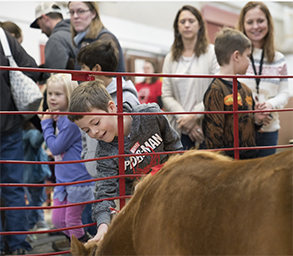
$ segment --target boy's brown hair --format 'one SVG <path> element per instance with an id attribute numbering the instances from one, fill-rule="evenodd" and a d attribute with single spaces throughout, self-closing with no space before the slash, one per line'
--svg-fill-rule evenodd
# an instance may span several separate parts
<path id="1" fill-rule="evenodd" d="M 108 103 L 113 100 L 110 95 L 101 81 L 97 80 L 94 81 L 84 82 L 74 89 L 71 95 L 69 107 L 69 112 L 90 112 L 93 108 L 107 112 L 108 112 Z M 72 122 L 78 121 L 84 117 L 84 115 L 68 115 L 68 119 Z"/>
<path id="2" fill-rule="evenodd" d="M 83 47 L 79 52 L 77 56 L 77 60 L 80 65 L 84 64 L 90 68 L 91 71 L 96 65 L 96 64 L 100 65 L 102 71 L 115 72 L 118 66 L 119 58 L 119 52 L 113 40 L 111 40 L 101 39 Z"/>
<path id="3" fill-rule="evenodd" d="M 229 64 L 231 55 L 236 51 L 238 51 L 242 55 L 247 48 L 251 48 L 251 41 L 241 32 L 231 28 L 225 27 L 219 31 L 216 35 L 215 42 L 215 52 L 217 60 L 220 66 L 222 66 L 226 64 Z"/>

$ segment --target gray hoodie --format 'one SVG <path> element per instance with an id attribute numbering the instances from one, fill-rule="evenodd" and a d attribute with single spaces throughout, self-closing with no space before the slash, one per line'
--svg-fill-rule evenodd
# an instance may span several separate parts
<path id="1" fill-rule="evenodd" d="M 182 150 L 182 145 L 178 134 L 171 126 L 166 115 L 132 115 L 132 123 L 130 135 L 124 138 L 124 144 L 125 154 L 135 154 Z M 125 157 L 125 174 L 145 174 L 149 173 L 152 167 L 164 163 L 168 157 L 167 153 L 162 155 L 154 155 L 130 157 Z M 94 195 L 96 200 L 106 198 L 119 196 L 119 183 L 118 179 L 96 181 Z M 93 220 L 97 222 L 97 226 L 103 223 L 110 224 L 110 207 L 116 207 L 114 201 L 101 201 L 103 202 L 93 203 L 92 208 L 93 211 L 92 216 Z M 119 167 L 118 158 L 111 158 L 97 161 L 96 177 L 100 178 L 118 175 Z M 118 136 L 110 144 L 103 141 L 97 141 L 96 157 L 114 156 L 118 155 Z M 124 112 L 132 112 L 143 113 L 150 112 L 154 113 L 158 112 L 162 112 L 160 108 L 156 103 L 144 104 L 132 106 L 124 102 Z M 133 179 L 126 177 L 126 193 L 131 194 Z"/>
<path id="2" fill-rule="evenodd" d="M 45 61 L 44 68 L 61 69 L 74 69 L 74 64 L 78 49 L 73 46 L 70 29 L 70 20 L 63 20 L 58 22 L 52 31 L 51 35 L 50 35 L 45 47 Z M 71 64 L 69 64 L 69 60 L 71 60 Z"/>
<path id="3" fill-rule="evenodd" d="M 80 131 L 82 132 L 82 148 L 81 158 L 84 159 L 90 159 L 95 158 L 95 154 L 97 145 L 97 140 L 95 139 L 90 138 L 84 131 Z M 136 89 L 134 85 L 131 80 L 126 81 L 122 78 L 123 97 L 123 101 L 127 101 L 133 105 L 138 105 L 139 103 Z M 116 78 L 113 78 L 112 82 L 106 88 L 108 92 L 111 96 L 115 104 L 117 104 L 117 85 Z M 97 178 L 96 167 L 97 164 L 95 160 L 90 162 L 85 162 L 86 167 L 88 172 L 93 178 Z"/>

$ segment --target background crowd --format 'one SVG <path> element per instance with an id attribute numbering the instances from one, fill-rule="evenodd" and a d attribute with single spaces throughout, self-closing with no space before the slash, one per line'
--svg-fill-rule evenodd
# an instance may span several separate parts
<path id="1" fill-rule="evenodd" d="M 14 58 L 20 67 L 34 67 L 60 69 L 95 71 L 125 72 L 125 63 L 122 49 L 118 39 L 102 22 L 96 2 L 75 2 L 68 2 L 69 21 L 63 18 L 62 10 L 57 3 L 43 2 L 36 7 L 35 19 L 29 27 L 41 30 L 48 38 L 45 48 L 45 62 L 38 66 L 35 61 L 20 45 L 25 37 L 19 27 L 12 21 L 1 22 L 0 26 L 4 29 Z M 233 74 L 238 70 L 249 75 L 287 75 L 286 61 L 283 54 L 275 50 L 274 41 L 274 24 L 269 10 L 263 2 L 249 2 L 242 8 L 236 28 L 251 42 L 251 51 L 248 68 L 244 66 L 229 73 L 220 72 L 222 66 L 215 52 L 215 46 L 209 42 L 205 23 L 201 13 L 196 7 L 186 5 L 179 9 L 173 21 L 174 40 L 170 51 L 165 57 L 162 69 L 162 73 L 194 75 Z M 1 160 L 29 160 L 46 159 L 43 148 L 47 147 L 57 162 L 61 161 L 93 158 L 97 142 L 81 131 L 63 115 L 54 115 L 34 116 L 25 123 L 22 115 L 0 115 L 1 131 Z M 135 85 L 130 81 L 123 80 L 123 98 L 134 106 L 144 103 L 157 103 L 162 110 L 169 112 L 199 112 L 209 109 L 204 101 L 204 96 L 214 79 L 194 78 L 154 78 L 146 77 L 144 81 Z M 249 95 L 251 94 L 251 106 L 261 104 L 268 114 L 256 122 L 254 143 L 258 146 L 277 146 L 280 127 L 279 116 L 276 111 L 270 114 L 270 110 L 285 108 L 289 98 L 288 79 L 279 78 L 271 79 L 250 79 L 237 80 L 247 86 Z M 52 171 L 45 165 L 36 170 L 29 166 L 13 164 L 1 164 L 1 183 L 21 183 L 25 182 L 44 183 L 45 179 L 53 175 L 57 183 L 89 179 L 95 176 L 95 161 L 90 164 L 78 166 L 56 165 Z M 40 107 L 41 111 L 68 111 L 71 93 L 79 84 L 59 74 L 24 72 L 39 84 L 44 93 L 44 100 Z M 201 148 L 214 148 L 204 142 L 207 134 L 202 125 L 203 114 L 175 114 L 168 116 L 172 129 L 176 130 L 184 149 Z M 23 231 L 31 229 L 47 228 L 42 211 L 6 211 L 0 223 L 1 231 Z M 25 194 L 30 205 L 41 206 L 45 200 L 43 187 L 38 190 L 25 190 L 21 187 L 1 187 L 1 200 L 5 206 L 26 206 Z M 82 186 L 56 187 L 54 191 L 54 204 L 58 205 L 93 200 L 93 184 L 86 184 Z M 53 223 L 56 227 L 65 227 L 93 222 L 91 204 L 74 210 L 74 214 L 68 210 L 54 212 Z M 1 237 L 1 253 L 6 255 L 15 254 L 24 254 L 32 249 L 25 235 L 14 235 Z M 9 71 L 0 70 L 1 80 L 1 111 L 17 111 L 10 90 Z M 111 76 L 96 75 L 95 79 L 101 81 L 116 104 L 116 78 Z M 96 235 L 97 227 L 65 233 L 68 245 L 73 232 L 83 243 L 92 236 L 102 238 Z M 159 72 L 155 63 L 144 61 L 144 73 L 155 73 Z M 261 157 L 275 153 L 275 149 L 258 151 L 253 157 Z M 3 53 L 2 44 L 0 44 L 1 66 L 10 66 Z M 38 178 L 29 181 L 30 173 L 43 174 Z M 57 251 L 63 249 L 56 244 L 52 247 Z M 76 198 L 72 195 L 77 192 L 83 196 Z M 35 140 L 28 142 L 33 136 L 37 136 Z M 240 57 L 244 54 L 239 50 Z M 73 134 L 76 140 L 71 140 Z"/>

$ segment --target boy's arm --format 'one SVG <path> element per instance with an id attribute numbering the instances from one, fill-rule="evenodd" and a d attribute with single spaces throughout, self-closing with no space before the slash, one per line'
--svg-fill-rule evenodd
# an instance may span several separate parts
<path id="1" fill-rule="evenodd" d="M 95 185 L 94 195 L 96 200 L 104 199 L 119 196 L 119 179 L 108 179 L 106 180 L 97 181 Z M 95 222 L 97 222 L 97 228 L 103 223 L 110 225 L 110 220 L 111 212 L 110 207 L 115 208 L 116 206 L 114 200 L 108 201 L 110 200 L 105 200 L 101 202 L 93 203 L 92 208 L 92 217 Z M 118 165 L 114 159 L 108 159 L 104 160 L 97 161 L 97 168 L 98 178 L 103 178 L 118 175 Z M 102 155 L 98 156 L 96 153 L 96 157 L 101 157 Z"/>
<path id="2" fill-rule="evenodd" d="M 204 114 L 203 123 L 203 130 L 205 137 L 205 141 L 207 149 L 223 148 L 224 131 L 225 121 L 225 114 Z M 222 93 L 217 90 L 211 89 L 205 94 L 204 99 L 205 111 L 224 111 L 224 98 Z"/>

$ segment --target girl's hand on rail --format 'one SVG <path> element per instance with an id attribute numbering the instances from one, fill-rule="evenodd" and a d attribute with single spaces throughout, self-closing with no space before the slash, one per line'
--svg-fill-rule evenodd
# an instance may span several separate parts
<path id="1" fill-rule="evenodd" d="M 53 114 L 52 117 L 54 121 L 57 121 L 59 116 L 59 114 L 55 113 L 57 114 Z M 60 112 L 58 109 L 57 111 L 53 111 L 56 112 Z"/>
<path id="2" fill-rule="evenodd" d="M 44 114 L 41 118 L 41 120 L 52 119 L 53 119 L 52 115 L 50 114 Z M 49 108 L 48 110 L 47 108 L 46 112 L 50 112 Z"/>

